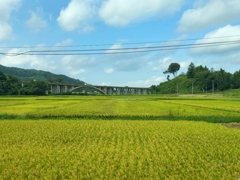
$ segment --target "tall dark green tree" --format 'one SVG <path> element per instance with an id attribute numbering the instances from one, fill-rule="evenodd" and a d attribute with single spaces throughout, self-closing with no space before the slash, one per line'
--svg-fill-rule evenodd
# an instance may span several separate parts
<path id="1" fill-rule="evenodd" d="M 188 78 L 193 78 L 194 77 L 195 65 L 191 62 L 188 68 L 187 75 Z"/>
<path id="2" fill-rule="evenodd" d="M 220 90 L 221 91 L 225 90 L 230 88 L 232 84 L 232 74 L 231 74 L 227 72 L 221 68 L 219 71 L 214 72 L 214 82 L 216 86 L 216 88 Z"/>
<path id="3" fill-rule="evenodd" d="M 178 72 L 180 68 L 180 64 L 176 63 L 171 63 L 168 68 L 164 73 L 165 74 L 169 74 L 167 73 L 173 74 L 174 77 L 176 77 L 177 73 Z"/>
<path id="4" fill-rule="evenodd" d="M 238 89 L 236 88 L 240 88 L 240 70 L 238 71 L 236 71 L 233 75 L 232 80 L 233 88 Z"/>

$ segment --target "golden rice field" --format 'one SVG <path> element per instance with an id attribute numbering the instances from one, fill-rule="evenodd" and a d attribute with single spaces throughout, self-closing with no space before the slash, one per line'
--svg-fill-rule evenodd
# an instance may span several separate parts
<path id="1" fill-rule="evenodd" d="M 130 120 L 36 120 L 18 120 L 6 121 L 2 120 L 0 124 L 0 179 L 238 179 L 240 176 L 240 131 L 235 129 L 231 129 L 215 124 L 211 124 L 204 122 L 172 121 Z"/>
<path id="2" fill-rule="evenodd" d="M 1 119 L 9 117 L 24 118 L 88 118 L 93 119 L 100 118 L 104 119 L 108 118 L 127 119 L 176 119 L 199 120 L 204 120 L 210 122 L 227 122 L 240 121 L 240 100 L 226 99 L 220 98 L 222 99 L 190 98 L 171 98 L 152 96 L 115 96 L 117 97 L 95 96 L 82 97 L 76 96 L 64 97 L 58 96 L 52 97 L 48 97 L 16 98 L 0 98 L 0 117 Z"/>
<path id="3" fill-rule="evenodd" d="M 236 180 L 240 179 L 240 130 L 226 127 L 216 122 L 240 121 L 240 102 L 236 99 L 220 99 L 143 96 L 122 96 L 110 97 L 105 96 L 87 97 L 48 96 L 46 97 L 0 97 L 0 179 L 175 179 L 211 179 Z"/>

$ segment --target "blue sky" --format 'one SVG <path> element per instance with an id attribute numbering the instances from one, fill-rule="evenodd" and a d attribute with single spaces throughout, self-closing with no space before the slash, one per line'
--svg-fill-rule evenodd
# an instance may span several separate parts
<path id="1" fill-rule="evenodd" d="M 64 74 L 70 77 L 82 80 L 92 85 L 105 85 L 147 87 L 166 81 L 166 77 L 163 73 L 172 62 L 181 64 L 180 73 L 186 73 L 188 66 L 192 61 L 196 66 L 201 65 L 218 70 L 222 68 L 230 73 L 240 70 L 240 31 L 240 0 L 177 0 L 173 1 L 159 0 L 65 0 L 58 1 L 54 0 L 0 0 L 0 53 L 6 53 L 0 55 L 0 64 L 5 66 L 48 71 L 58 74 Z M 62 55 L 52 55 L 55 50 L 62 52 L 62 50 L 92 50 L 95 49 L 102 49 L 101 54 L 75 55 L 69 52 Z M 196 44 L 216 43 L 225 42 L 216 46 L 212 46 L 193 48 Z M 45 55 L 19 54 L 30 51 L 48 51 Z M 150 51 L 151 47 L 157 47 L 166 46 L 170 48 L 164 50 Z M 175 49 L 171 46 L 179 47 L 185 44 L 190 44 L 186 49 Z M 127 48 L 137 48 L 147 51 L 142 53 Z M 118 53 L 120 48 L 127 53 Z M 114 52 L 117 54 L 106 54 Z M 234 42 L 230 45 L 229 41 Z"/>

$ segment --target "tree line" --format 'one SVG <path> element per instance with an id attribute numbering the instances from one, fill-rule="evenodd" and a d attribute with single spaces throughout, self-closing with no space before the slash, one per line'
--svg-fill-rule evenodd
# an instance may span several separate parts
<path id="1" fill-rule="evenodd" d="M 216 71 L 213 69 L 209 69 L 208 67 L 200 65 L 201 66 L 196 66 L 191 62 L 189 66 L 188 65 L 188 69 L 187 73 L 183 73 L 178 76 L 176 76 L 176 72 L 180 69 L 180 65 L 176 63 L 172 63 L 169 67 L 167 71 L 164 72 L 164 74 L 168 74 L 169 73 L 174 75 L 174 79 L 170 79 L 170 78 L 169 74 L 167 77 L 167 81 L 159 84 L 160 85 L 155 85 L 151 86 L 152 93 L 170 94 L 179 93 L 185 94 L 196 93 L 203 93 L 211 91 L 222 91 L 230 89 L 236 89 L 240 88 L 240 70 L 232 74 L 228 72 L 221 68 L 221 69 Z"/>
<path id="2" fill-rule="evenodd" d="M 37 80 L 32 80 L 28 82 L 23 83 L 16 77 L 12 75 L 7 75 L 3 74 L 0 70 L 0 95 L 45 95 L 48 87 L 46 82 L 45 81 Z"/>

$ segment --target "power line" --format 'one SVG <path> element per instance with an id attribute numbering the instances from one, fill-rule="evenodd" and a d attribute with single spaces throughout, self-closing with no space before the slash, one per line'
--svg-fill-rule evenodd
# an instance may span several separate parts
<path id="1" fill-rule="evenodd" d="M 120 48 L 116 48 L 108 49 L 104 48 L 86 49 L 72 49 L 52 50 L 40 50 L 28 51 L 17 53 L 8 53 L 0 52 L 0 54 L 7 56 L 11 56 L 30 55 L 90 55 L 111 54 L 118 54 L 135 53 L 150 52 L 168 50 L 183 49 L 194 48 L 198 48 L 216 46 L 224 45 L 239 44 L 240 42 L 240 38 L 239 40 L 231 41 L 219 41 L 215 42 L 197 43 L 193 44 L 193 43 L 182 44 L 172 45 L 168 45 L 148 46 L 140 47 Z"/>
<path id="2" fill-rule="evenodd" d="M 120 54 L 135 53 L 152 52 L 156 51 L 173 50 L 181 49 L 194 48 L 200 48 L 214 46 L 224 45 L 239 44 L 240 40 L 236 41 L 231 41 L 221 42 L 209 43 L 189 44 L 178 45 L 166 46 L 145 47 L 131 48 L 124 48 L 110 49 L 112 50 L 106 49 L 98 49 L 78 50 L 67 50 L 47 51 L 30 51 L 18 53 L 0 53 L 0 54 L 8 56 L 12 56 L 29 55 L 91 55 L 110 54 Z"/>
<path id="3" fill-rule="evenodd" d="M 121 43 L 116 43 L 118 44 L 125 45 L 129 45 L 146 44 L 150 44 L 165 43 L 178 42 L 191 41 L 202 40 L 202 38 L 190 38 L 188 39 L 171 40 L 167 40 L 151 41 L 137 42 Z M 89 47 L 106 46 L 110 46 L 114 44 L 115 43 L 107 43 L 105 44 L 89 44 L 71 45 L 59 45 L 45 46 L 42 48 L 65 48 L 82 47 Z M 13 46 L 0 46 L 1 49 L 31 49 L 40 48 L 42 47 L 31 46 L 27 47 Z M 236 37 L 240 37 L 240 35 L 232 35 L 230 36 L 224 36 L 212 37 L 206 38 L 205 36 L 204 40 L 217 39 L 227 38 Z"/>

